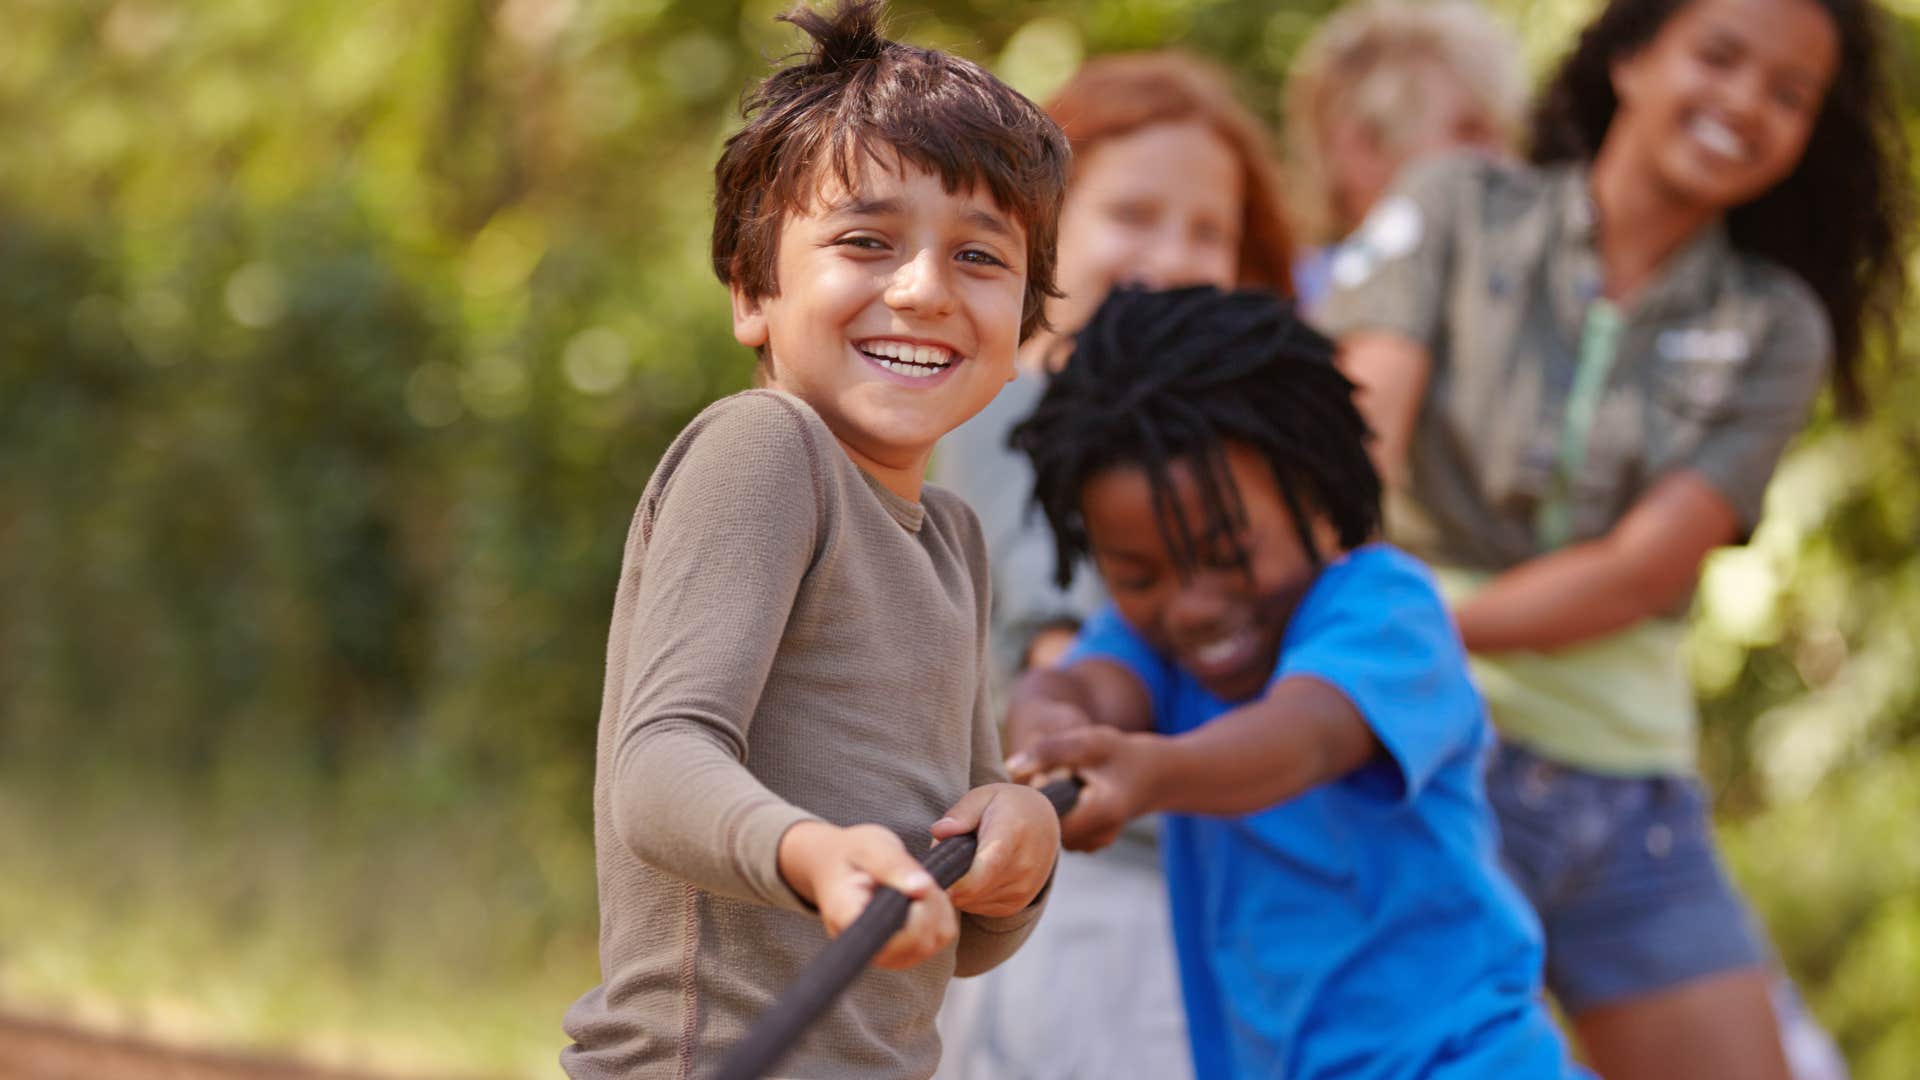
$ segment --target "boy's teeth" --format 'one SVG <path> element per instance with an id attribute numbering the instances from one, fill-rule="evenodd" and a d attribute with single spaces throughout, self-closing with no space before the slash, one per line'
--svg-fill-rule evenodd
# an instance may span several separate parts
<path id="1" fill-rule="evenodd" d="M 879 359 L 880 365 L 890 371 L 904 376 L 918 378 L 931 376 L 943 370 L 945 365 L 933 366 L 922 366 L 892 359 Z"/>
<path id="2" fill-rule="evenodd" d="M 865 350 L 876 356 L 884 356 L 893 359 L 903 359 L 909 363 L 923 363 L 937 367 L 946 363 L 953 356 L 939 346 L 917 346 L 908 342 L 870 342 Z"/>
<path id="3" fill-rule="evenodd" d="M 861 345 L 860 349 L 878 364 L 891 372 L 911 378 L 922 378 L 937 374 L 953 362 L 953 355 L 945 348 L 894 341 L 876 341 Z"/>
<path id="4" fill-rule="evenodd" d="M 1209 665 L 1229 660 L 1241 651 L 1246 635 L 1243 633 L 1198 647 L 1194 651 L 1194 657 L 1203 664 Z"/>

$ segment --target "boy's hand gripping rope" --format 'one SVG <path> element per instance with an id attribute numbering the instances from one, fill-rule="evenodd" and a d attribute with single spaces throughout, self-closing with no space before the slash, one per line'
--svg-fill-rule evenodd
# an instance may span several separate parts
<path id="1" fill-rule="evenodd" d="M 860 916 L 839 935 L 798 976 L 783 995 L 769 1008 L 723 1061 L 712 1080 L 759 1080 L 778 1062 L 806 1030 L 854 980 L 906 920 L 910 902 L 904 894 L 887 887 L 879 887 Z M 953 885 L 969 868 L 977 849 L 977 835 L 968 833 L 946 839 L 934 846 L 922 864 L 942 889 Z M 1078 779 L 1063 779 L 1049 784 L 1041 790 L 1062 818 L 1070 812 L 1077 800 L 1081 785 Z"/>

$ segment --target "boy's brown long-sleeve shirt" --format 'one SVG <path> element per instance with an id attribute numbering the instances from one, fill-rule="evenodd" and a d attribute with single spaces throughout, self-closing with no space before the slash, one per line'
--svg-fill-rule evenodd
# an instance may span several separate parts
<path id="1" fill-rule="evenodd" d="M 827 940 L 821 924 L 777 874 L 776 851 L 784 830 L 800 820 L 886 824 L 920 857 L 930 845 L 929 824 L 972 786 L 1004 779 L 986 682 L 988 580 L 983 540 L 973 514 L 956 496 L 929 485 L 918 504 L 891 494 L 854 465 L 818 416 L 796 397 L 762 389 L 723 399 L 698 416 L 667 451 L 647 487 L 631 528 L 613 615 L 598 743 L 594 805 L 603 982 L 569 1010 L 563 1066 L 575 1078 L 688 1077 L 707 1072 Z M 949 977 L 987 970 L 1014 952 L 1039 914 L 1037 907 L 998 921 L 963 915 L 958 948 L 905 972 L 867 970 L 780 1067 L 781 1076 L 902 1079 L 930 1075 L 940 1052 L 933 1020 Z"/>

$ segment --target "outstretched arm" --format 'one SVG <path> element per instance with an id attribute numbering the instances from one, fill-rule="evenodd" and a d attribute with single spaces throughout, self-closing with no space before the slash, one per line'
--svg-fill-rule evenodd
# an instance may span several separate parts
<path id="1" fill-rule="evenodd" d="M 1360 330 L 1342 341 L 1338 366 L 1357 387 L 1356 404 L 1375 437 L 1368 447 L 1384 484 L 1397 487 L 1405 482 L 1407 458 L 1420 407 L 1431 375 L 1432 359 L 1427 346 L 1399 332 L 1388 330 Z"/>
<path id="2" fill-rule="evenodd" d="M 1741 371 L 1737 397 L 1698 403 L 1714 417 L 1686 458 L 1653 484 L 1606 535 L 1529 560 L 1498 577 L 1456 611 L 1465 644 L 1476 652 L 1559 649 L 1623 630 L 1644 619 L 1674 610 L 1694 588 L 1704 558 L 1715 547 L 1739 542 L 1759 521 L 1767 485 L 1786 445 L 1802 424 L 1831 356 L 1831 339 L 1818 301 L 1798 282 L 1788 282 L 1774 299 L 1775 319 L 1771 331 L 1757 338 L 1759 351 Z"/>
<path id="3" fill-rule="evenodd" d="M 1223 816 L 1252 813 L 1286 801 L 1318 785 L 1336 780 L 1368 762 L 1380 748 L 1360 713 L 1341 691 L 1313 676 L 1297 675 L 1278 680 L 1262 698 L 1225 713 L 1192 731 L 1170 737 L 1092 725 L 1054 731 L 1034 742 L 1015 776 L 1040 776 L 1059 768 L 1073 768 L 1087 785 L 1074 812 L 1062 823 L 1064 844 L 1076 850 L 1095 850 L 1112 842 L 1122 825 L 1141 814 L 1159 811 Z"/>
<path id="4" fill-rule="evenodd" d="M 824 498 L 809 462 L 815 443 L 792 406 L 770 395 L 742 395 L 705 412 L 664 458 L 632 528 L 617 597 L 609 650 L 608 711 L 602 721 L 600 766 L 606 778 L 607 812 L 616 836 L 637 858 L 708 892 L 799 911 L 814 909 L 832 934 L 856 918 L 877 886 L 889 885 L 912 897 L 907 922 L 874 961 L 884 967 L 908 967 L 949 946 L 958 931 L 953 906 L 893 832 L 879 825 L 836 826 L 781 798 L 745 765 L 752 728 L 790 608 L 817 548 Z"/>
<path id="5" fill-rule="evenodd" d="M 610 632 L 606 710 L 601 718 L 600 761 L 610 823 L 621 842 L 639 859 L 709 892 L 802 911 L 809 905 L 779 873 L 778 847 L 789 829 L 816 816 L 774 794 L 745 765 L 752 725 L 791 605 L 816 549 L 824 500 L 810 468 L 811 438 L 792 406 L 770 395 L 743 395 L 720 403 L 695 420 L 664 456 L 631 528 Z"/>

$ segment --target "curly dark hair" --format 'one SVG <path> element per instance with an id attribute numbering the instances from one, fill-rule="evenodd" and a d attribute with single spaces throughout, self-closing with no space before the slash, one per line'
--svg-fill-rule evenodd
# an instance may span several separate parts
<path id="1" fill-rule="evenodd" d="M 1884 55 L 1889 36 L 1882 14 L 1869 0 L 1816 0 L 1833 21 L 1840 48 L 1835 73 L 1803 155 L 1792 173 L 1767 193 L 1727 212 L 1728 237 L 1737 249 L 1773 260 L 1801 276 L 1821 299 L 1834 333 L 1833 391 L 1842 414 L 1857 417 L 1865 408 L 1858 362 L 1869 333 L 1894 341 L 1896 315 L 1906 293 L 1905 249 L 1912 219 L 1912 180 L 1903 130 Z M 1647 46 L 1688 0 L 1612 0 L 1584 32 L 1543 92 L 1533 119 L 1531 157 L 1538 164 L 1590 159 L 1598 152 L 1618 105 L 1610 70 L 1616 59 Z"/>
<path id="2" fill-rule="evenodd" d="M 1163 539 L 1179 564 L 1190 568 L 1204 560 L 1200 536 L 1236 536 L 1245 516 L 1223 455 L 1226 442 L 1245 443 L 1266 458 L 1303 546 L 1317 566 L 1322 560 L 1307 511 L 1326 516 L 1345 551 L 1368 541 L 1380 528 L 1381 483 L 1366 449 L 1370 433 L 1353 400 L 1354 385 L 1334 367 L 1334 344 L 1297 318 L 1290 303 L 1265 290 L 1222 291 L 1209 285 L 1159 292 L 1117 287 L 1076 336 L 1068 362 L 1051 380 L 1032 416 L 1014 428 L 1008 444 L 1030 456 L 1035 472 L 1034 501 L 1048 517 L 1056 542 L 1056 581 L 1065 588 L 1090 547 L 1080 506 L 1083 485 L 1098 472 L 1117 466 L 1141 467 L 1148 475 Z M 1172 463 L 1193 461 L 1205 520 L 1198 529 L 1180 513 L 1168 475 Z"/>
<path id="3" fill-rule="evenodd" d="M 746 126 L 728 139 L 715 169 L 715 219 L 711 245 L 712 264 L 719 279 L 755 299 L 778 295 L 775 267 L 782 219 L 808 206 L 825 174 L 849 185 L 862 157 L 883 163 L 885 150 L 941 179 L 949 193 L 983 182 L 994 200 L 1026 229 L 1027 276 L 1020 338 L 1044 327 L 1043 301 L 1055 295 L 1054 270 L 1058 219 L 1071 153 L 1061 130 L 1039 107 L 972 62 L 938 51 L 906 45 L 883 37 L 880 0 L 855 0 L 826 15 L 801 6 L 780 18 L 806 31 L 812 45 L 749 91 L 743 101 Z"/>

